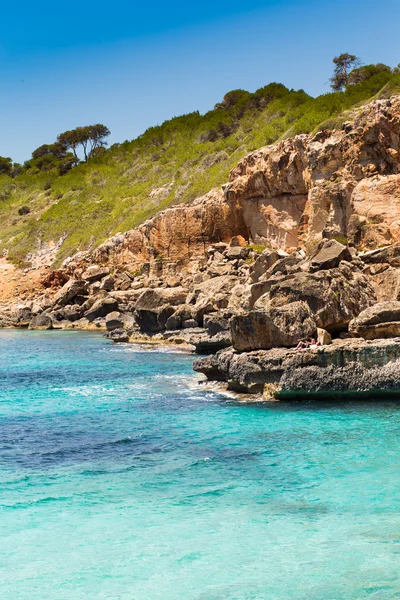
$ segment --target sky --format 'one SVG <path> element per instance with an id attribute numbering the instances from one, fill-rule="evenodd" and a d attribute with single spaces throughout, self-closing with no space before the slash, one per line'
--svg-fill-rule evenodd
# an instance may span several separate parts
<path id="1" fill-rule="evenodd" d="M 30 1 L 4 2 L 1 9 L 0 58 L 0 154 L 20 163 L 29 159 L 32 151 L 43 143 L 52 143 L 60 132 L 82 125 L 104 123 L 111 130 L 110 143 L 132 139 L 150 127 L 174 116 L 198 110 L 205 113 L 230 90 L 239 88 L 254 91 L 272 81 L 277 81 L 296 89 L 301 88 L 314 95 L 328 92 L 333 56 L 347 51 L 361 57 L 363 64 L 380 61 L 395 67 L 400 61 L 400 39 L 397 32 L 400 19 L 400 0 L 388 0 L 381 6 L 374 0 L 204 0 L 197 2 L 177 0 L 144 2 L 136 0 L 82 0 L 78 2 Z"/>

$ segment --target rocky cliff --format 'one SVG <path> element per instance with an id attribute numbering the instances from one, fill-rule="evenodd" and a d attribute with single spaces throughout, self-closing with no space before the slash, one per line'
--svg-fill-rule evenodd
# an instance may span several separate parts
<path id="1" fill-rule="evenodd" d="M 320 335 L 341 339 L 351 336 L 374 338 L 398 334 L 386 307 L 372 317 L 379 335 L 372 334 L 368 316 L 361 316 L 380 302 L 398 302 L 400 291 L 400 153 L 400 96 L 371 103 L 353 114 L 340 130 L 325 130 L 313 135 L 299 135 L 251 153 L 233 169 L 227 184 L 190 204 L 168 209 L 132 231 L 116 235 L 91 252 L 79 253 L 66 260 L 59 271 L 39 271 L 33 287 L 31 271 L 12 276 L 24 290 L 25 301 L 3 294 L 2 325 L 38 328 L 104 328 L 115 341 L 138 339 L 191 343 L 200 352 L 212 352 L 233 346 L 196 367 L 212 378 L 233 381 L 228 363 L 243 371 L 244 382 L 253 372 L 254 352 L 263 375 L 254 388 L 253 383 L 235 386 L 248 392 L 270 383 L 268 372 L 275 372 L 271 365 L 283 360 L 291 373 L 298 358 L 289 358 L 291 350 L 273 350 L 294 347 L 299 339 Z M 331 366 L 348 354 L 345 345 L 325 353 L 316 352 L 317 359 L 302 360 L 307 369 L 315 360 Z M 294 380 L 279 366 L 279 389 L 307 389 L 308 384 L 280 383 Z M 357 356 L 376 356 L 369 351 L 353 354 L 360 365 Z"/>
<path id="2" fill-rule="evenodd" d="M 205 255 L 208 245 L 217 242 L 228 242 L 235 235 L 241 235 L 251 243 L 291 252 L 300 247 L 310 250 L 323 238 L 339 237 L 357 248 L 372 249 L 384 244 L 397 244 L 400 240 L 399 220 L 400 182 L 398 173 L 400 161 L 400 96 L 370 103 L 356 114 L 353 121 L 345 123 L 340 131 L 322 131 L 314 135 L 301 135 L 261 149 L 247 156 L 232 170 L 229 182 L 222 189 L 213 191 L 189 206 L 179 206 L 160 213 L 142 226 L 123 235 L 116 236 L 85 257 L 87 262 L 135 267 L 149 261 L 182 263 Z M 69 268 L 77 263 L 72 261 Z"/>

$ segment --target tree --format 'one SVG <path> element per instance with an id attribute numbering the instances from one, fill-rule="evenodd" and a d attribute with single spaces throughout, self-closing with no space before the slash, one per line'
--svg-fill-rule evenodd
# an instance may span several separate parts
<path id="1" fill-rule="evenodd" d="M 80 145 L 81 146 L 84 154 L 85 163 L 86 162 L 95 155 L 98 148 L 106 146 L 105 138 L 111 133 L 105 125 L 99 124 L 82 127 L 78 127 L 73 130 L 69 130 L 59 135 L 57 139 L 57 142 L 66 148 L 72 150 L 73 153 L 77 161 L 79 161 L 77 151 Z"/>
<path id="2" fill-rule="evenodd" d="M 361 83 L 380 73 L 385 72 L 391 72 L 391 68 L 385 64 L 379 63 L 377 64 L 373 64 L 362 66 L 351 71 L 348 78 L 348 84 L 356 84 Z"/>
<path id="3" fill-rule="evenodd" d="M 7 157 L 1 157 L 0 155 L 0 174 L 12 175 L 13 167 L 13 163 L 11 158 Z"/>
<path id="4" fill-rule="evenodd" d="M 69 151 L 67 146 L 57 141 L 53 144 L 44 144 L 33 151 L 31 160 L 25 163 L 25 168 L 36 168 L 41 171 L 50 171 L 56 169 L 58 169 L 60 175 L 64 174 L 75 165 L 79 162 L 79 158 Z"/>
<path id="5" fill-rule="evenodd" d="M 334 91 L 341 91 L 348 85 L 349 81 L 349 76 L 352 70 L 360 65 L 360 59 L 355 56 L 348 53 L 343 53 L 333 59 L 333 63 L 335 64 L 334 74 L 332 78 L 330 78 L 331 86 Z"/>
<path id="6" fill-rule="evenodd" d="M 35 159 L 41 158 L 41 157 L 50 155 L 58 159 L 62 159 L 66 156 L 67 152 L 67 147 L 58 142 L 52 144 L 45 144 L 41 146 L 32 152 L 32 158 Z"/>

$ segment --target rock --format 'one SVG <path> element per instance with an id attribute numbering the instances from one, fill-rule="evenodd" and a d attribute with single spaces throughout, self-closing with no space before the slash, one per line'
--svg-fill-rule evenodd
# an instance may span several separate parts
<path id="1" fill-rule="evenodd" d="M 400 336 L 400 302 L 393 301 L 391 302 L 382 302 L 370 307 L 362 312 L 354 319 L 349 323 L 349 332 L 365 339 L 370 340 L 381 338 L 388 338 Z"/>
<path id="2" fill-rule="evenodd" d="M 292 254 L 288 256 L 280 259 L 275 262 L 267 271 L 265 275 L 266 279 L 279 274 L 283 274 L 287 275 L 288 273 L 292 272 L 293 268 L 300 264 L 302 259 L 296 254 Z"/>
<path id="3" fill-rule="evenodd" d="M 385 394 L 400 394 L 400 340 L 386 340 L 366 341 L 354 338 L 346 340 L 335 340 L 331 345 L 317 348 L 313 350 L 297 350 L 278 348 L 241 353 L 229 348 L 223 350 L 212 356 L 195 360 L 193 369 L 206 375 L 209 380 L 226 382 L 228 389 L 241 393 L 262 394 L 267 391 L 269 397 L 272 388 L 273 399 L 303 399 L 318 398 L 330 401 L 334 398 L 352 398 L 371 397 L 376 399 Z"/>
<path id="4" fill-rule="evenodd" d="M 352 261 L 352 256 L 348 248 L 334 239 L 329 240 L 325 240 L 321 242 L 315 255 L 311 260 L 310 265 L 310 271 L 313 272 L 320 270 L 332 269 L 339 266 L 341 260 Z"/>
<path id="5" fill-rule="evenodd" d="M 197 328 L 199 327 L 199 323 L 194 319 L 190 319 L 182 321 L 182 327 L 187 329 L 188 328 Z"/>
<path id="6" fill-rule="evenodd" d="M 214 310 L 227 307 L 231 296 L 233 287 L 239 282 L 240 284 L 238 277 L 231 275 L 216 277 L 195 286 L 193 294 L 196 306 L 201 302 L 207 304 L 209 303 L 213 305 Z"/>
<path id="7" fill-rule="evenodd" d="M 109 275 L 103 278 L 100 284 L 100 289 L 109 292 L 113 290 L 114 289 L 115 281 L 114 277 L 111 275 Z"/>
<path id="8" fill-rule="evenodd" d="M 204 313 L 202 307 L 198 307 L 188 304 L 184 304 L 179 306 L 178 306 L 173 315 L 169 317 L 166 323 L 166 328 L 170 330 L 173 329 L 178 329 L 184 326 L 184 322 L 191 321 L 195 321 L 196 324 L 187 325 L 184 327 L 197 327 L 203 323 L 203 317 Z"/>
<path id="9" fill-rule="evenodd" d="M 29 323 L 28 329 L 33 330 L 49 330 L 53 328 L 53 325 L 52 320 L 49 315 L 45 314 L 41 314 L 41 315 L 34 316 Z"/>
<path id="10" fill-rule="evenodd" d="M 130 332 L 125 329 L 121 328 L 117 328 L 110 331 L 106 334 L 105 335 L 114 342 L 116 343 L 120 343 L 129 342 L 130 338 Z"/>
<path id="11" fill-rule="evenodd" d="M 94 321 L 94 320 L 99 318 L 103 318 L 107 315 L 112 312 L 117 311 L 118 307 L 118 303 L 114 298 L 110 297 L 105 297 L 107 298 L 102 298 L 96 301 L 93 305 L 83 316 L 90 322 Z"/>
<path id="12" fill-rule="evenodd" d="M 378 302 L 400 300 L 400 269 L 390 268 L 377 274 L 370 278 L 370 280 L 375 290 Z"/>
<path id="13" fill-rule="evenodd" d="M 273 347 L 294 346 L 301 340 L 315 335 L 317 326 L 309 307 L 305 302 L 295 302 L 281 308 L 273 308 L 263 311 L 254 310 L 247 313 L 233 316 L 230 322 L 233 348 L 240 351 L 250 351 L 256 349 L 268 349 Z"/>
<path id="14" fill-rule="evenodd" d="M 130 289 L 132 284 L 132 280 L 127 273 L 123 272 L 119 272 L 119 273 L 114 275 L 114 287 L 119 290 L 124 291 L 126 291 Z"/>
<path id="15" fill-rule="evenodd" d="M 136 322 L 142 331 L 152 333 L 161 331 L 165 329 L 168 318 L 174 313 L 174 307 L 170 305 L 166 304 L 157 308 L 149 309 L 136 309 L 134 314 Z"/>
<path id="16" fill-rule="evenodd" d="M 208 274 L 212 277 L 218 277 L 223 276 L 230 275 L 235 273 L 235 268 L 233 264 L 229 262 L 225 263 L 216 264 L 213 262 L 208 269 Z"/>
<path id="17" fill-rule="evenodd" d="M 83 316 L 83 311 L 81 306 L 77 305 L 66 305 L 60 312 L 62 316 L 63 319 L 73 322 L 79 319 Z"/>
<path id="18" fill-rule="evenodd" d="M 216 312 L 208 314 L 204 318 L 204 327 L 207 331 L 210 336 L 212 336 L 223 331 L 230 331 L 230 318 L 232 317 L 232 313 L 220 312 Z"/>
<path id="19" fill-rule="evenodd" d="M 158 288 L 145 290 L 141 293 L 136 302 L 135 309 L 156 309 L 163 305 L 167 304 L 171 306 L 176 306 L 180 304 L 184 304 L 187 296 L 187 290 L 181 287 L 176 287 L 172 288 Z"/>
<path id="20" fill-rule="evenodd" d="M 18 327 L 27 327 L 33 316 L 32 311 L 30 306 L 18 306 L 13 317 L 15 320 Z"/>
<path id="21" fill-rule="evenodd" d="M 332 340 L 331 336 L 326 330 L 321 328 L 317 328 L 317 341 L 319 345 L 323 346 L 331 344 Z"/>
<path id="22" fill-rule="evenodd" d="M 245 248 L 247 244 L 245 238 L 241 235 L 236 235 L 232 237 L 229 243 L 229 246 L 230 248 L 239 247 Z"/>
<path id="23" fill-rule="evenodd" d="M 123 329 L 124 327 L 124 322 L 122 318 L 121 317 L 121 313 L 117 311 L 114 311 L 107 314 L 105 321 L 107 330 L 110 331 L 117 329 Z"/>
<path id="24" fill-rule="evenodd" d="M 239 246 L 229 246 L 224 253 L 224 254 L 228 260 L 233 260 L 244 259 L 248 256 L 250 249 Z"/>
<path id="25" fill-rule="evenodd" d="M 262 275 L 264 275 L 280 258 L 278 253 L 274 251 L 267 250 L 257 257 L 257 258 L 253 264 L 250 268 L 250 276 L 253 283 L 257 283 Z"/>
<path id="26" fill-rule="evenodd" d="M 71 279 L 56 293 L 53 299 L 55 305 L 65 305 L 73 303 L 74 299 L 78 296 L 84 296 L 88 291 L 88 286 L 87 282 L 83 280 L 79 280 Z"/>
<path id="27" fill-rule="evenodd" d="M 400 267 L 400 246 L 387 246 L 383 248 L 379 248 L 360 254 L 359 257 L 363 263 L 372 265 L 381 264 L 385 263 L 395 267 Z"/>
<path id="28" fill-rule="evenodd" d="M 166 330 L 176 330 L 181 328 L 182 326 L 182 321 L 181 316 L 177 315 L 175 311 L 167 320 L 165 326 Z"/>
<path id="29" fill-rule="evenodd" d="M 195 352 L 199 354 L 207 354 L 214 353 L 220 350 L 231 346 L 232 342 L 231 338 L 230 331 L 221 331 L 211 336 L 206 333 L 191 339 L 191 343 L 195 346 Z"/>
<path id="30" fill-rule="evenodd" d="M 108 275 L 110 271 L 108 267 L 103 267 L 96 265 L 91 265 L 87 270 L 82 273 L 82 279 L 91 283 L 96 282 L 101 280 Z"/>
<path id="31" fill-rule="evenodd" d="M 68 282 L 69 278 L 67 274 L 61 270 L 55 270 L 43 276 L 40 280 L 41 285 L 46 288 L 57 288 L 62 286 Z"/>
<path id="32" fill-rule="evenodd" d="M 254 308 L 258 310 L 267 304 L 276 308 L 295 302 L 301 301 L 307 303 L 318 327 L 325 329 L 330 333 L 339 332 L 346 329 L 350 321 L 368 307 L 376 303 L 376 294 L 371 284 L 366 277 L 357 271 L 353 272 L 346 264 L 339 268 L 312 273 L 297 273 L 273 285 L 268 295 L 261 297 L 255 304 Z"/>

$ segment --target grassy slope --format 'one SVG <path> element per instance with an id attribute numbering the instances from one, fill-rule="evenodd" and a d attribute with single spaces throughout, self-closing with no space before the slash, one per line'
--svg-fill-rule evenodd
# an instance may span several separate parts
<path id="1" fill-rule="evenodd" d="M 265 87 L 253 94 L 246 92 L 237 94 L 236 101 L 203 115 L 195 113 L 176 118 L 148 130 L 136 140 L 113 146 L 105 154 L 89 163 L 78 166 L 63 176 L 52 173 L 26 171 L 14 179 L 0 175 L 0 252 L 8 248 L 10 259 L 18 263 L 25 261 L 27 253 L 38 248 L 39 240 L 46 242 L 67 236 L 58 254 L 57 263 L 77 251 L 96 245 L 118 231 L 125 231 L 139 224 L 159 210 L 180 202 L 189 202 L 226 181 L 231 168 L 249 151 L 299 133 L 340 124 L 340 115 L 378 95 L 387 96 L 400 90 L 400 76 L 382 73 L 344 93 L 330 93 L 314 99 L 301 90 L 294 91 L 277 84 Z M 31 212 L 23 217 L 18 214 L 18 209 L 27 205 Z M 151 193 L 158 188 L 164 188 L 159 194 Z"/>

